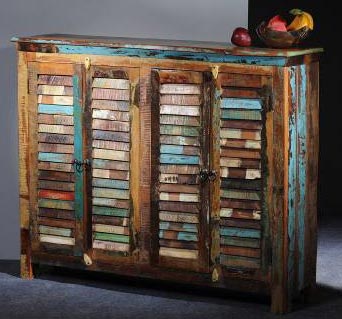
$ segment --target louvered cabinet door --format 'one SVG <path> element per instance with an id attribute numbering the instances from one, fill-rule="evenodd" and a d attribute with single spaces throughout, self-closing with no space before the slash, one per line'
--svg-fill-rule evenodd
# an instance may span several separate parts
<path id="1" fill-rule="evenodd" d="M 71 64 L 29 63 L 29 71 L 30 137 L 31 157 L 33 165 L 30 171 L 31 195 L 31 221 L 32 246 L 34 251 L 77 256 L 82 255 L 83 235 L 83 203 L 82 199 L 83 189 L 83 174 L 75 172 L 73 162 L 75 158 L 82 158 L 82 142 L 81 95 L 82 79 L 80 70 L 78 66 Z"/>
<path id="2" fill-rule="evenodd" d="M 87 144 L 91 146 L 88 150 L 92 168 L 89 182 L 91 186 L 90 202 L 92 222 L 92 240 L 93 257 L 99 259 L 132 256 L 132 252 L 137 248 L 136 235 L 139 229 L 138 187 L 139 183 L 139 121 L 138 100 L 137 96 L 138 90 L 139 69 L 133 68 L 101 67 L 93 67 L 87 80 L 90 103 L 91 130 L 90 130 Z"/>
<path id="3" fill-rule="evenodd" d="M 208 97 L 203 94 L 209 84 L 205 73 L 179 70 L 152 70 L 152 185 L 153 232 L 152 245 L 154 262 L 164 267 L 188 269 L 198 271 L 206 271 L 208 264 L 207 233 L 208 195 L 208 185 L 201 182 L 200 175 L 202 170 L 206 169 L 208 164 L 208 135 L 203 133 L 208 131 L 208 118 L 210 103 Z"/>
<path id="4" fill-rule="evenodd" d="M 267 273 L 269 262 L 268 258 L 270 245 L 269 235 L 267 199 L 268 189 L 267 172 L 268 154 L 267 147 L 268 136 L 271 132 L 267 127 L 270 103 L 271 78 L 266 76 L 230 73 L 219 73 L 216 85 L 216 102 L 213 109 L 213 167 L 218 172 L 218 177 L 213 186 L 213 208 L 212 213 L 213 221 L 213 244 L 212 259 L 214 263 L 219 263 L 226 271 L 237 269 L 241 271 L 245 270 L 248 274 L 257 274 Z"/>

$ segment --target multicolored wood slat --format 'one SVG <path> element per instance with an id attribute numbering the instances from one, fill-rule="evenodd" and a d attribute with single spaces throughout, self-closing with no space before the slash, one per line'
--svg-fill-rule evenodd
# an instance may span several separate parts
<path id="1" fill-rule="evenodd" d="M 159 256 L 177 258 L 185 260 L 199 260 L 199 219 L 201 198 L 199 181 L 198 177 L 202 160 L 201 141 L 202 127 L 201 108 L 202 74 L 198 72 L 174 71 L 170 73 L 166 71 L 159 71 L 159 141 L 160 145 L 159 168 Z M 164 74 L 173 75 L 171 77 Z"/>
<path id="2" fill-rule="evenodd" d="M 101 73 L 94 70 L 92 80 L 92 169 L 92 214 L 93 248 L 108 251 L 127 254 L 130 252 L 130 217 L 131 213 L 130 192 L 130 150 L 131 146 L 130 135 L 130 82 L 128 76 L 125 72 L 119 72 L 114 79 L 113 73 L 101 69 Z"/>
<path id="3" fill-rule="evenodd" d="M 218 82 L 221 86 L 220 115 L 220 264 L 230 268 L 237 268 L 256 269 L 260 268 L 261 258 L 261 241 L 262 175 L 261 163 L 262 155 L 262 146 L 261 141 L 263 125 L 262 118 L 262 102 L 259 91 L 262 82 L 260 76 L 254 76 L 244 75 L 244 82 L 238 81 L 234 74 L 219 73 Z"/>
<path id="4" fill-rule="evenodd" d="M 37 74 L 37 80 L 38 142 L 38 216 L 37 220 L 40 242 L 57 245 L 63 245 L 60 247 L 75 246 L 75 180 L 74 169 L 72 163 L 74 156 L 74 91 L 73 76 L 66 75 Z"/>

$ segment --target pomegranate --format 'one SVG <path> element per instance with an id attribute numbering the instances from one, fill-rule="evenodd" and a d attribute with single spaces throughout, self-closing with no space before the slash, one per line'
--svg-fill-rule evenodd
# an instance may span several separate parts
<path id="1" fill-rule="evenodd" d="M 251 45 L 252 42 L 251 37 L 248 30 L 245 28 L 241 27 L 237 27 L 233 32 L 231 39 L 231 42 L 236 45 L 238 46 L 242 46 L 246 47 Z"/>

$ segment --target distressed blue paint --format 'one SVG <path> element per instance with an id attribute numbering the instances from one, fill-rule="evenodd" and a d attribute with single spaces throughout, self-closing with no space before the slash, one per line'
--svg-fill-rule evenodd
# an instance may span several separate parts
<path id="1" fill-rule="evenodd" d="M 223 98 L 221 101 L 221 108 L 226 109 L 240 109 L 257 110 L 261 110 L 262 106 L 261 101 L 260 99 L 250 99 L 230 98 Z"/>
<path id="2" fill-rule="evenodd" d="M 221 226 L 220 231 L 220 235 L 223 236 L 246 237 L 244 238 L 258 238 L 258 240 L 261 236 L 260 230 L 252 229 L 248 229 L 232 227 L 226 228 L 227 227 L 222 228 Z"/>
<path id="3" fill-rule="evenodd" d="M 300 80 L 299 95 L 298 116 L 297 120 L 298 140 L 298 168 L 299 190 L 298 213 L 298 249 L 299 253 L 298 262 L 299 262 L 298 269 L 298 288 L 302 289 L 304 286 L 305 241 L 305 223 L 306 201 L 306 175 L 307 167 L 306 162 L 307 144 L 307 133 L 306 108 L 307 104 L 306 97 L 307 86 L 306 71 L 306 65 L 300 65 Z"/>
<path id="4" fill-rule="evenodd" d="M 173 145 L 162 144 L 160 147 L 160 153 L 165 154 L 183 154 L 183 146 Z"/>
<path id="5" fill-rule="evenodd" d="M 187 232 L 197 233 L 198 232 L 197 227 L 195 224 L 182 223 L 180 225 L 183 230 Z M 162 230 L 169 230 L 170 228 L 170 222 L 165 222 L 163 221 L 159 223 L 159 229 Z"/>
<path id="6" fill-rule="evenodd" d="M 57 105 L 43 104 L 39 104 L 38 107 L 38 113 L 53 114 L 69 115 L 73 115 L 73 107 L 71 106 Z"/>
<path id="7" fill-rule="evenodd" d="M 92 209 L 92 214 L 99 215 L 111 216 L 120 217 L 129 217 L 129 210 L 127 209 L 123 209 L 111 207 L 93 206 Z"/>
<path id="8" fill-rule="evenodd" d="M 296 77 L 296 71 L 297 67 L 290 67 L 290 78 L 291 100 L 291 112 L 289 120 L 289 163 L 288 178 L 289 182 L 288 199 L 288 241 L 289 239 L 288 247 L 289 251 L 288 258 L 288 271 L 289 293 L 291 296 L 293 293 L 294 268 L 295 248 L 295 236 L 296 202 L 297 176 L 297 129 L 296 124 L 297 102 Z"/>
<path id="9" fill-rule="evenodd" d="M 176 232 L 176 238 L 173 239 L 184 241 L 198 241 L 198 237 L 197 234 L 190 233 L 184 232 Z M 159 233 L 159 238 L 165 238 L 165 232 L 164 230 L 160 230 Z"/>
<path id="10" fill-rule="evenodd" d="M 64 154 L 59 153 L 43 152 L 39 152 L 38 155 L 38 160 L 40 161 L 44 161 L 60 163 L 64 163 L 71 162 L 66 160 L 66 155 Z"/>
<path id="11" fill-rule="evenodd" d="M 82 136 L 82 106 L 80 105 L 81 89 L 78 76 L 74 74 L 73 79 L 73 91 L 74 129 L 74 156 L 77 160 L 81 161 L 83 160 L 83 156 L 82 143 L 83 145 Z M 84 207 L 83 200 L 83 195 L 84 191 L 83 186 L 83 172 L 75 171 L 75 216 L 77 220 L 82 220 Z"/>
<path id="12" fill-rule="evenodd" d="M 179 155 L 165 154 L 161 154 L 160 157 L 160 163 L 163 164 L 172 164 L 176 165 L 181 164 L 185 164 L 189 165 L 194 164 L 199 164 L 199 156 L 191 156 Z"/>
<path id="13" fill-rule="evenodd" d="M 122 189 L 124 190 L 129 189 L 129 183 L 130 182 L 121 180 L 109 179 L 93 178 L 92 182 L 92 186 L 96 187 L 100 187 L 118 189 Z"/>
<path id="14" fill-rule="evenodd" d="M 169 50 L 148 49 L 132 48 L 113 48 L 97 46 L 62 45 L 57 43 L 56 46 L 59 53 L 70 54 L 80 54 L 95 55 L 116 56 L 135 57 L 146 58 L 171 59 L 176 59 L 196 61 L 201 61 L 219 63 L 232 63 L 271 66 L 285 66 L 287 61 L 287 57 L 272 57 L 250 56 L 236 56 L 228 54 L 221 54 L 201 52 L 193 52 Z"/>
<path id="15" fill-rule="evenodd" d="M 222 119 L 235 120 L 261 120 L 261 113 L 260 111 L 252 110 L 238 110 L 222 109 L 221 112 L 221 117 Z"/>

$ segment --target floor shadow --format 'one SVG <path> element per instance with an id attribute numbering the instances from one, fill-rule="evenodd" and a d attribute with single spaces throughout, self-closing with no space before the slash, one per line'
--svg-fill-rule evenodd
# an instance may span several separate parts
<path id="1" fill-rule="evenodd" d="M 20 261 L 18 260 L 0 260 L 0 273 L 5 273 L 12 276 L 16 277 L 20 277 Z"/>

